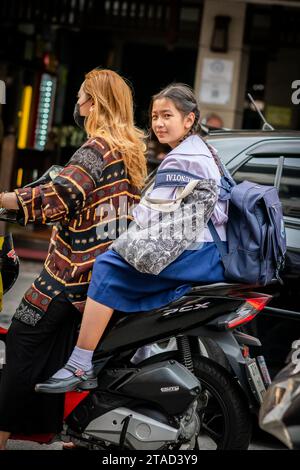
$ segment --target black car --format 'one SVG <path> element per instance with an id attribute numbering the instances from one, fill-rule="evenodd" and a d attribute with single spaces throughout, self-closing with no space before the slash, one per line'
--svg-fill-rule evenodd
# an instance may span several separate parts
<path id="1" fill-rule="evenodd" d="M 278 189 L 283 208 L 287 240 L 287 255 L 285 268 L 282 276 L 284 284 L 266 287 L 258 290 L 274 294 L 272 302 L 248 325 L 249 332 L 258 337 L 262 343 L 262 354 L 264 355 L 272 375 L 282 368 L 286 357 L 289 353 L 292 341 L 300 338 L 300 132 L 294 131 L 230 131 L 212 131 L 204 138 L 207 142 L 217 149 L 219 155 L 233 176 L 236 182 L 247 180 L 266 185 L 275 185 Z"/>

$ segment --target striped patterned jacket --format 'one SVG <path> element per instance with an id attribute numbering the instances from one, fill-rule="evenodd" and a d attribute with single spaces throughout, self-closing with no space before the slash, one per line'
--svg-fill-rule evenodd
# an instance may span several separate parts
<path id="1" fill-rule="evenodd" d="M 52 182 L 33 188 L 23 188 L 15 190 L 25 224 L 29 222 L 54 224 L 47 256 L 42 272 L 25 294 L 16 312 L 14 317 L 28 324 L 35 325 L 46 312 L 52 299 L 63 291 L 78 311 L 83 312 L 88 287 L 95 258 L 106 250 L 115 238 L 127 228 L 128 224 L 133 218 L 131 214 L 134 207 L 140 200 L 139 191 L 130 184 L 122 157 L 118 152 L 110 151 L 103 139 L 95 138 L 89 140 L 76 151 L 68 163 Z"/>

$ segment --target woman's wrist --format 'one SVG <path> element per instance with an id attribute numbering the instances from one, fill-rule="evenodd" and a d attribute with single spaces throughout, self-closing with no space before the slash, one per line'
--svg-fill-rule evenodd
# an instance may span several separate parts
<path id="1" fill-rule="evenodd" d="M 18 210 L 18 208 L 19 208 L 16 194 L 13 192 L 4 192 L 0 193 L 0 208 L 4 208 L 10 210 Z"/>

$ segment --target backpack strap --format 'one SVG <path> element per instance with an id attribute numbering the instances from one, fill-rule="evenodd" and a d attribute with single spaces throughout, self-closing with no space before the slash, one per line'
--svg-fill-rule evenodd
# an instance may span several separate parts
<path id="1" fill-rule="evenodd" d="M 233 179 L 227 170 L 224 166 L 220 158 L 216 149 L 212 146 L 206 142 L 205 143 L 210 151 L 219 170 L 221 176 L 221 180 L 224 186 L 224 190 L 230 194 L 231 187 L 236 184 Z M 210 218 L 207 225 L 211 234 L 212 238 L 216 245 L 220 254 L 223 263 L 224 265 L 224 259 L 227 252 L 212 221 Z M 225 199 L 230 198 L 230 195 Z"/>
<path id="2" fill-rule="evenodd" d="M 212 237 L 219 251 L 223 263 L 224 265 L 224 260 L 226 253 L 227 255 L 226 249 L 223 245 L 223 244 L 215 227 L 211 219 L 210 218 L 207 225 L 210 231 Z"/>
<path id="3" fill-rule="evenodd" d="M 221 160 L 216 149 L 211 145 L 206 142 L 205 143 L 206 145 L 210 151 L 219 170 L 221 177 L 224 177 L 230 184 L 232 186 L 236 185 L 235 181 L 234 180 L 229 172 Z"/>
<path id="4" fill-rule="evenodd" d="M 205 143 L 209 150 L 219 170 L 221 176 L 225 176 L 224 168 L 222 163 L 219 157 L 216 149 L 211 145 L 206 142 Z"/>

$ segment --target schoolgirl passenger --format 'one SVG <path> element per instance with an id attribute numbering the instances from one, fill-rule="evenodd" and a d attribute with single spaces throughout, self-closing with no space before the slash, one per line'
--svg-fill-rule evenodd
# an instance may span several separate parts
<path id="1" fill-rule="evenodd" d="M 37 384 L 36 390 L 40 392 L 57 393 L 80 388 L 88 388 L 85 384 L 90 384 L 92 388 L 98 386 L 92 363 L 93 353 L 105 329 L 115 310 L 130 313 L 149 311 L 166 305 L 188 292 L 192 283 L 211 283 L 224 281 L 224 271 L 219 252 L 212 238 L 209 229 L 205 227 L 198 249 L 186 250 L 174 261 L 162 270 L 158 275 L 142 273 L 129 264 L 117 253 L 112 248 L 97 258 L 94 266 L 78 342 L 66 365 L 44 383 Z M 161 164 L 158 170 L 175 170 L 214 182 L 214 197 L 208 199 L 206 209 L 212 212 L 211 219 L 223 243 L 226 244 L 226 231 L 227 213 L 226 202 L 218 201 L 218 193 L 221 175 L 210 150 L 199 135 L 199 127 L 200 112 L 195 96 L 191 88 L 183 84 L 172 84 L 153 97 L 150 108 L 151 126 L 160 143 L 168 144 L 171 150 Z M 139 204 L 134 211 L 135 222 L 141 227 L 146 227 L 148 222 L 154 215 L 151 208 Z M 175 182 L 174 186 L 158 187 L 152 191 L 151 198 L 172 200 L 176 197 L 177 189 Z"/>

